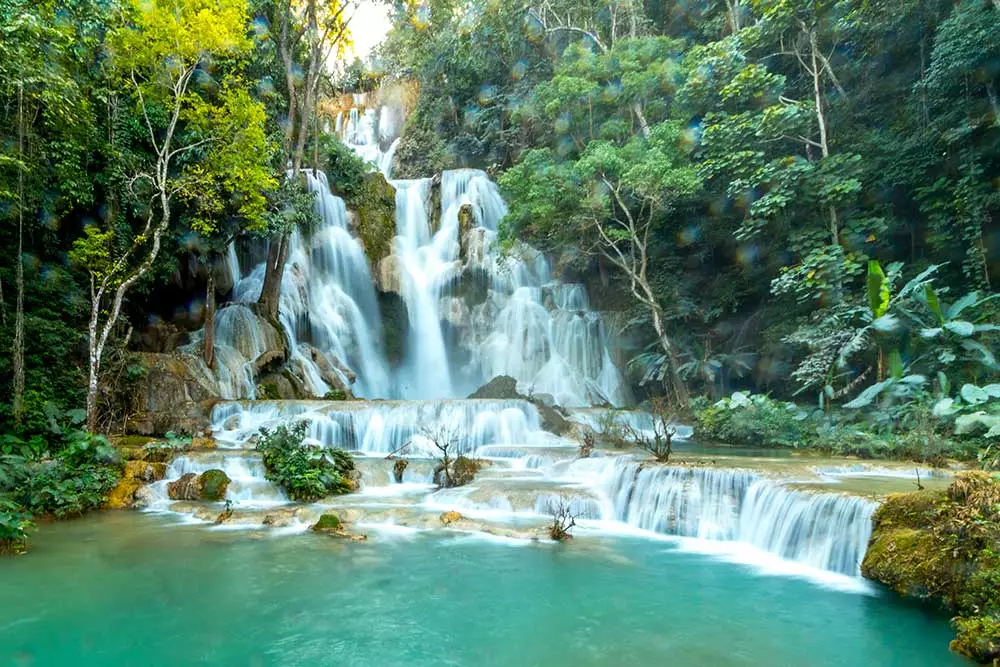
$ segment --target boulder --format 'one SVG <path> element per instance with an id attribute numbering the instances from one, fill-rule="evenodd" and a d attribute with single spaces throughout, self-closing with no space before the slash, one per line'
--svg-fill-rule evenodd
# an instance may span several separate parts
<path id="1" fill-rule="evenodd" d="M 375 274 L 377 288 L 384 293 L 388 293 L 401 294 L 401 264 L 399 256 L 393 253 L 384 257 L 378 262 Z"/>
<path id="2" fill-rule="evenodd" d="M 391 252 L 393 240 L 396 234 L 395 223 L 395 190 L 380 172 L 365 174 L 363 183 L 358 194 L 352 198 L 350 203 L 357 215 L 357 232 L 362 242 L 365 252 L 373 266 L 377 266 L 379 262 Z"/>
<path id="3" fill-rule="evenodd" d="M 207 471 L 200 476 L 200 499 L 210 501 L 219 501 L 225 498 L 228 487 L 231 481 L 224 471 L 217 469 L 213 469 Z"/>
<path id="4" fill-rule="evenodd" d="M 173 500 L 206 501 L 219 501 L 224 499 L 231 480 L 222 470 L 213 469 L 199 475 L 195 473 L 187 473 L 177 480 L 167 485 L 168 497 Z"/>
<path id="5" fill-rule="evenodd" d="M 440 515 L 440 520 L 443 524 L 448 525 L 460 520 L 464 519 L 463 515 L 456 511 L 453 510 L 445 512 Z"/>
<path id="6" fill-rule="evenodd" d="M 318 520 L 311 526 L 311 530 L 315 532 L 338 532 L 343 530 L 343 525 L 338 516 L 331 513 L 327 513 L 320 516 Z"/>
<path id="7" fill-rule="evenodd" d="M 113 510 L 128 509 L 136 508 L 136 492 L 143 486 L 140 480 L 123 477 L 109 493 L 104 508 Z"/>
<path id="8" fill-rule="evenodd" d="M 140 353 L 136 355 L 144 370 L 132 392 L 134 416 L 126 424 L 130 432 L 145 435 L 158 435 L 170 432 L 194 435 L 209 431 L 211 424 L 210 416 L 213 405 L 220 397 L 219 388 L 215 378 L 199 356 L 180 352 L 168 354 Z"/>
<path id="9" fill-rule="evenodd" d="M 168 483 L 167 487 L 168 493 L 168 497 L 172 500 L 200 500 L 200 490 L 197 478 L 197 474 L 192 472 L 184 474 L 178 480 Z"/>
<path id="10" fill-rule="evenodd" d="M 518 399 L 530 402 L 535 406 L 539 413 L 541 420 L 541 425 L 544 430 L 560 435 L 564 435 L 572 432 L 574 428 L 574 423 L 570 421 L 554 406 L 548 405 L 537 397 L 529 397 L 522 394 L 517 390 L 517 381 L 511 376 L 497 376 L 471 394 L 469 399 L 498 399 L 507 400 Z"/>
<path id="11" fill-rule="evenodd" d="M 405 471 L 408 466 L 408 460 L 400 458 L 396 460 L 393 466 L 393 478 L 398 483 L 402 483 L 403 481 Z"/>

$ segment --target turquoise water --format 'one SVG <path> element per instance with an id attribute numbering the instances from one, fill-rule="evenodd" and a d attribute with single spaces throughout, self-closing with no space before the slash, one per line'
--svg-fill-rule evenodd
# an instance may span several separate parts
<path id="1" fill-rule="evenodd" d="M 672 667 L 805 666 L 947 667 L 967 664 L 946 650 L 950 634 L 946 619 L 885 595 L 838 591 L 795 578 L 762 575 L 747 567 L 677 550 L 671 543 L 629 538 L 579 538 L 570 545 L 516 545 L 448 534 L 376 535 L 367 543 L 352 543 L 310 534 L 277 536 L 263 532 L 217 531 L 200 526 L 168 526 L 170 518 L 119 512 L 41 528 L 29 556 L 0 561 L 0 665 L 321 665 L 346 666 L 501 665 L 580 666 L 668 665 Z"/>

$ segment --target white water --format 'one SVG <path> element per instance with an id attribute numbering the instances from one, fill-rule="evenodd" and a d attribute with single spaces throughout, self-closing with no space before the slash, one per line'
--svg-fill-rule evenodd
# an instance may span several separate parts
<path id="1" fill-rule="evenodd" d="M 750 470 L 651 465 L 627 455 L 575 459 L 576 443 L 542 431 L 535 406 L 525 401 L 466 400 L 458 401 L 312 402 L 221 402 L 214 411 L 214 431 L 220 447 L 249 448 L 260 427 L 298 420 L 308 420 L 308 442 L 326 447 L 339 446 L 355 452 L 362 475 L 362 492 L 338 499 L 350 506 L 399 510 L 402 525 L 414 511 L 435 514 L 455 509 L 466 516 L 500 523 L 543 519 L 565 504 L 577 518 L 582 531 L 673 536 L 698 540 L 699 549 L 754 563 L 766 563 L 770 570 L 792 574 L 828 573 L 857 577 L 871 529 L 872 500 L 846 495 L 794 490 Z M 170 466 L 166 481 L 155 484 L 153 509 L 167 509 L 166 484 L 186 473 L 222 468 L 233 480 L 227 497 L 241 507 L 268 507 L 285 499 L 265 478 L 258 458 L 247 450 L 221 450 L 180 457 Z M 434 459 L 441 455 L 428 436 L 440 438 L 442 432 L 455 436 L 452 452 L 474 455 L 491 462 L 468 487 L 436 490 L 431 484 Z M 400 484 L 392 476 L 394 461 L 385 457 L 393 452 L 410 460 Z"/>
<path id="2" fill-rule="evenodd" d="M 507 208 L 495 184 L 481 170 L 463 169 L 442 172 L 440 223 L 435 231 L 430 223 L 431 179 L 392 181 L 397 190 L 396 245 L 402 294 L 407 306 L 411 333 L 397 394 L 404 397 L 439 398 L 463 396 L 498 374 L 515 377 L 523 393 L 547 394 L 563 406 L 584 406 L 596 403 L 625 404 L 629 399 L 624 380 L 612 361 L 601 314 L 590 310 L 585 289 L 580 284 L 564 284 L 552 279 L 546 257 L 525 244 L 503 257 L 496 245 L 497 227 Z M 474 279 L 475 270 L 485 274 L 488 288 L 485 301 L 472 307 L 447 295 L 464 279 Z M 459 366 L 447 352 L 446 324 L 450 321 L 468 360 Z M 463 232 L 459 217 L 464 206 L 472 212 L 471 228 Z"/>
<path id="3" fill-rule="evenodd" d="M 336 384 L 350 386 L 355 395 L 364 397 L 387 396 L 389 389 L 387 365 L 382 351 L 381 325 L 372 278 L 364 251 L 348 229 L 346 208 L 342 199 L 331 194 L 325 173 L 306 170 L 308 189 L 315 195 L 315 206 L 320 222 L 310 234 L 296 229 L 291 236 L 280 296 L 279 321 L 289 346 L 289 365 L 309 392 L 321 397 Z M 267 326 L 246 306 L 235 305 L 219 310 L 216 337 L 219 360 L 217 371 L 222 396 L 226 398 L 255 398 L 256 392 L 250 365 L 265 351 L 279 346 L 275 341 L 264 340 L 258 332 Z M 234 285 L 233 300 L 250 304 L 258 299 L 262 288 L 265 268 L 262 262 Z"/>

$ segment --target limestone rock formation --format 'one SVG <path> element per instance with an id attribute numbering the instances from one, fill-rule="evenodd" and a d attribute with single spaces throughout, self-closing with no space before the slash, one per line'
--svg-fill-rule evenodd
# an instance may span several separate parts
<path id="1" fill-rule="evenodd" d="M 390 254 L 395 233 L 395 191 L 382 174 L 377 172 L 366 175 L 359 194 L 347 204 L 357 212 L 357 232 L 372 266 L 377 266 L 381 259 Z"/>
<path id="2" fill-rule="evenodd" d="M 170 354 L 141 353 L 137 355 L 145 371 L 137 381 L 137 385 L 132 393 L 134 416 L 124 425 L 132 432 L 145 435 L 159 435 L 169 432 L 188 434 L 201 434 L 210 427 L 210 414 L 212 406 L 220 397 L 218 385 L 213 375 L 200 358 L 194 354 L 177 352 Z"/>
<path id="3" fill-rule="evenodd" d="M 517 381 L 511 376 L 497 376 L 478 389 L 468 397 L 472 399 L 504 399 L 511 400 L 516 399 L 525 400 L 534 404 L 540 415 L 543 429 L 558 435 L 564 435 L 573 431 L 574 423 L 568 420 L 555 406 L 547 404 L 549 397 L 544 401 L 537 397 L 529 397 L 520 393 L 517 388 Z"/>
<path id="4" fill-rule="evenodd" d="M 224 499 L 231 479 L 221 470 L 213 469 L 199 475 L 195 473 L 187 473 L 177 480 L 167 485 L 168 497 L 173 500 L 206 501 L 219 501 Z"/>
<path id="5" fill-rule="evenodd" d="M 1000 558 L 997 547 L 1000 542 L 1000 477 L 986 473 L 969 472 L 960 474 L 946 491 L 923 490 L 918 492 L 891 495 L 873 516 L 873 531 L 862 566 L 864 576 L 881 582 L 904 596 L 939 602 L 957 615 L 952 622 L 958 636 L 951 643 L 951 649 L 987 665 L 1000 659 Z"/>

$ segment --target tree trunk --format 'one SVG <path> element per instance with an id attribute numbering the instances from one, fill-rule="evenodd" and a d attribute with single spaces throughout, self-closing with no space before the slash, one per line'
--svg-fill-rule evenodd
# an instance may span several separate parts
<path id="1" fill-rule="evenodd" d="M 16 259 L 16 303 L 15 326 L 12 355 L 13 385 L 12 407 L 15 423 L 20 425 L 23 415 L 23 397 L 25 386 L 24 351 L 24 282 L 23 259 L 23 220 L 24 198 L 24 136 L 25 132 L 23 108 L 23 81 L 18 82 L 18 154 L 19 158 L 18 171 L 18 245 Z"/>
<path id="2" fill-rule="evenodd" d="M 287 235 L 277 234 L 270 239 L 264 279 L 261 294 L 258 301 L 268 317 L 277 320 L 279 310 L 282 278 L 289 245 Z"/>
<path id="3" fill-rule="evenodd" d="M 97 352 L 98 333 L 97 333 L 100 310 L 100 296 L 96 295 L 91 285 L 91 314 L 88 327 L 89 357 L 88 355 L 89 367 L 88 389 L 86 402 L 87 422 L 87 430 L 92 433 L 96 432 L 97 426 L 97 413 L 98 381 L 100 369 L 100 356 Z"/>
<path id="4" fill-rule="evenodd" d="M 215 272 L 216 266 L 215 257 L 213 253 L 209 266 L 206 293 L 206 310 L 204 327 L 205 331 L 203 343 L 203 356 L 205 363 L 210 369 L 213 367 L 214 359 L 215 322 L 216 308 L 216 289 Z"/>
<path id="5" fill-rule="evenodd" d="M 649 305 L 653 321 L 653 325 L 661 348 L 665 354 L 671 386 L 673 390 L 679 407 L 686 408 L 689 403 L 689 393 L 678 371 L 678 362 L 674 345 L 666 332 L 661 310 L 656 302 Z"/>

